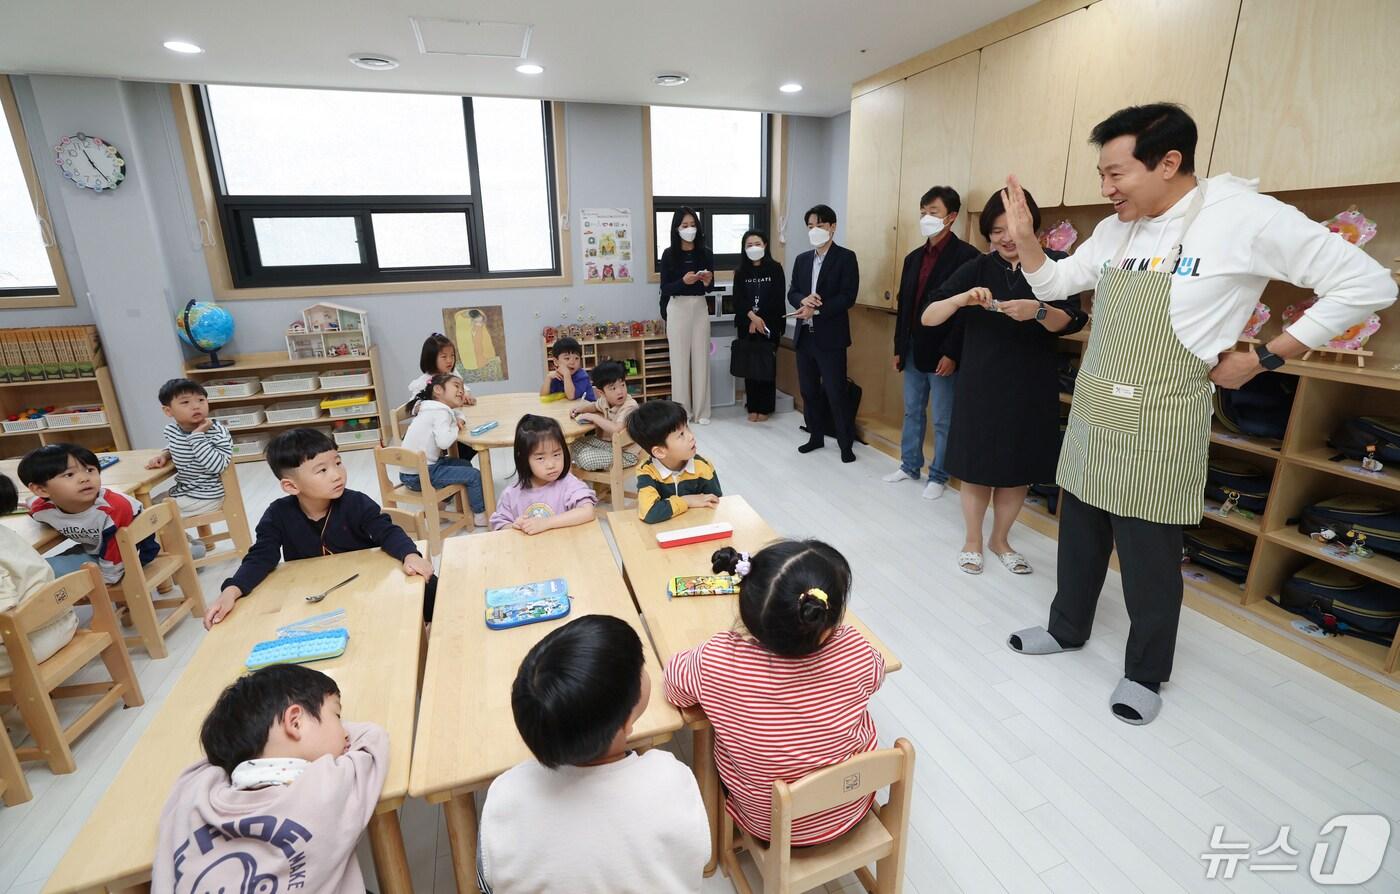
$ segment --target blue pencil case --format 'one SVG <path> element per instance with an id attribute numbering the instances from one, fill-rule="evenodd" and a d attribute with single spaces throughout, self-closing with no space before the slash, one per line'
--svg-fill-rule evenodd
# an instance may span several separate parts
<path id="1" fill-rule="evenodd" d="M 294 663 L 304 663 L 336 657 L 344 653 L 348 645 L 349 631 L 343 627 L 297 635 L 285 636 L 255 644 L 244 664 L 250 671 L 273 664 Z"/>
<path id="2" fill-rule="evenodd" d="M 486 592 L 485 624 L 491 629 L 506 629 L 532 623 L 555 620 L 567 615 L 571 609 L 567 583 L 562 577 L 548 580 L 501 588 L 490 588 Z"/>

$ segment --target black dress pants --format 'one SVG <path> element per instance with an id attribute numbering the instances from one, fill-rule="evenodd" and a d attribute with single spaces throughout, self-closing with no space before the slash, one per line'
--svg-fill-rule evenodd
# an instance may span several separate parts
<path id="1" fill-rule="evenodd" d="M 1125 677 L 1140 682 L 1165 682 L 1170 678 L 1183 594 L 1181 571 L 1183 527 L 1115 515 L 1082 502 L 1073 493 L 1061 489 L 1057 571 L 1057 592 L 1051 607 L 1048 631 L 1059 641 L 1070 646 L 1088 641 L 1111 553 L 1116 545 L 1130 627 L 1125 656 Z"/>
<path id="2" fill-rule="evenodd" d="M 834 432 L 839 445 L 844 450 L 851 448 L 855 439 L 847 398 L 847 365 L 846 348 L 823 350 L 817 346 L 815 337 L 810 333 L 804 333 L 796 348 L 796 360 L 806 428 L 811 439 L 821 441 L 826 431 Z"/>

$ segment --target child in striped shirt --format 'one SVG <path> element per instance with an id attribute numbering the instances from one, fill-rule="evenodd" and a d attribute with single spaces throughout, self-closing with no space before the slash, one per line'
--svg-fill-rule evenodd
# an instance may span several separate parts
<path id="1" fill-rule="evenodd" d="M 232 460 L 232 439 L 227 428 L 209 415 L 208 393 L 201 384 L 186 378 L 168 380 L 160 389 L 159 396 L 165 415 L 173 420 L 162 430 L 168 447 L 147 464 L 147 468 L 161 468 L 173 461 L 176 469 L 175 482 L 166 497 L 175 501 L 183 516 L 189 517 L 217 510 L 222 506 L 225 491 L 220 477 Z"/>
<path id="2" fill-rule="evenodd" d="M 715 729 L 715 762 L 727 792 L 726 806 L 734 822 L 759 839 L 770 840 L 773 782 L 780 778 L 788 783 L 877 747 L 877 736 L 867 702 L 885 679 L 884 657 L 854 628 L 842 623 L 850 586 L 850 567 L 840 552 L 821 541 L 778 541 L 749 557 L 728 547 L 714 553 L 714 572 L 740 573 L 739 610 L 744 629 L 718 633 L 700 646 L 674 655 L 665 669 L 665 695 L 677 707 L 701 706 Z M 791 845 L 808 846 L 832 841 L 858 824 L 872 807 L 873 795 L 793 820 Z"/>

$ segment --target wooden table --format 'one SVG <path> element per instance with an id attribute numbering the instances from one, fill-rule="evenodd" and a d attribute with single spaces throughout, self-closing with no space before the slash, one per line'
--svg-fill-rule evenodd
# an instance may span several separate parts
<path id="1" fill-rule="evenodd" d="M 609 512 L 607 518 L 623 561 L 624 573 L 664 665 L 675 653 L 698 646 L 717 633 L 739 624 L 737 597 L 693 597 L 673 599 L 667 595 L 667 581 L 674 576 L 711 573 L 711 553 L 726 544 L 752 554 L 779 537 L 741 496 L 724 496 L 716 509 L 693 509 L 669 521 L 653 525 L 640 522 L 635 509 Z M 684 709 L 683 718 L 694 733 L 693 752 L 694 768 L 711 822 L 712 856 L 706 872 L 711 874 L 717 860 L 720 811 L 720 788 L 713 755 L 713 729 L 700 708 Z M 734 533 L 731 540 L 711 541 L 663 550 L 655 540 L 656 531 L 724 521 L 732 525 Z M 885 657 L 887 673 L 897 671 L 902 666 L 897 656 L 848 608 L 844 621 L 858 629 Z"/>
<path id="2" fill-rule="evenodd" d="M 136 499 L 146 507 L 152 504 L 150 491 L 153 487 L 173 475 L 175 470 L 172 462 L 159 469 L 145 469 L 146 463 L 163 451 L 156 449 L 143 449 L 130 451 L 104 452 L 102 456 L 112 455 L 119 458 L 119 462 L 101 472 L 102 485 L 115 489 Z M 53 529 L 34 521 L 25 515 L 11 515 L 0 519 L 0 523 L 24 537 L 41 553 L 62 542 L 63 538 Z M 10 477 L 20 494 L 22 502 L 26 500 L 27 490 L 18 478 L 19 459 L 0 460 L 0 473 Z"/>
<path id="3" fill-rule="evenodd" d="M 659 662 L 642 627 L 597 521 L 532 536 L 512 530 L 448 539 L 444 543 L 434 619 L 423 682 L 409 793 L 444 805 L 458 892 L 475 891 L 477 826 L 473 792 L 487 788 L 498 775 L 532 756 L 516 731 L 510 699 L 511 687 L 522 658 L 546 633 L 584 614 L 609 614 L 632 623 L 641 638 L 653 689 L 649 706 L 634 726 L 633 746 L 661 744 L 683 725 L 679 712 L 665 701 Z M 572 599 L 571 613 L 561 620 L 492 631 L 484 625 L 484 589 L 531 582 L 564 576 Z"/>
<path id="4" fill-rule="evenodd" d="M 423 578 L 405 576 L 400 563 L 378 549 L 282 564 L 220 624 L 208 633 L 156 715 L 44 888 L 45 893 L 146 888 L 157 843 L 158 818 L 175 779 L 184 768 L 203 757 L 198 738 L 201 723 L 222 690 L 244 672 L 244 662 L 254 643 L 275 637 L 278 626 L 344 607 L 351 641 L 343 656 L 310 665 L 334 678 L 341 689 L 345 718 L 378 723 L 387 730 L 391 745 L 390 765 L 378 810 L 368 826 L 380 891 L 409 893 L 412 888 L 396 810 L 407 795 L 422 626 Z M 361 576 L 318 604 L 307 604 L 303 598 L 357 573 Z"/>
<path id="5" fill-rule="evenodd" d="M 570 418 L 570 411 L 589 403 L 582 400 L 569 401 L 565 399 L 543 402 L 539 394 L 534 392 L 485 395 L 478 397 L 475 405 L 462 408 L 459 413 L 468 423 L 459 436 L 459 441 L 476 449 L 480 455 L 483 491 L 488 516 L 495 511 L 495 493 L 490 454 L 491 448 L 513 448 L 516 427 L 523 416 L 529 414 L 549 417 L 558 421 L 568 443 L 592 431 L 594 426 Z M 499 423 L 495 428 L 479 436 L 470 435 L 471 428 L 491 421 Z"/>

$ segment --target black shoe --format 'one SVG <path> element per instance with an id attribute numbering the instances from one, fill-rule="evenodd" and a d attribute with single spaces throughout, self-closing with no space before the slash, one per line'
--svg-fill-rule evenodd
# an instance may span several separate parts
<path id="1" fill-rule="evenodd" d="M 799 453 L 806 454 L 824 447 L 824 440 L 814 438 L 797 448 Z"/>
<path id="2" fill-rule="evenodd" d="M 841 461 L 844 463 L 851 463 L 856 460 L 856 456 L 854 453 L 852 448 L 848 447 L 841 449 Z"/>

